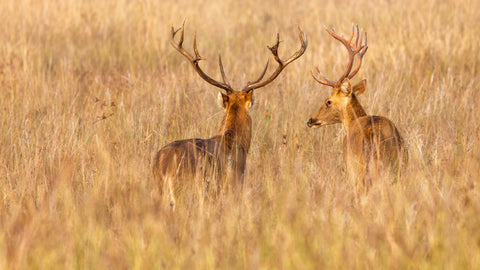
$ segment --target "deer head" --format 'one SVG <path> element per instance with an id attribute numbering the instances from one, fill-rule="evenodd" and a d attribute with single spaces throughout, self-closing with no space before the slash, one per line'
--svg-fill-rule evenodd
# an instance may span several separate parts
<path id="1" fill-rule="evenodd" d="M 311 73 L 315 80 L 321 84 L 332 87 L 331 95 L 326 99 L 320 109 L 307 122 L 307 126 L 312 127 L 318 127 L 331 124 L 340 123 L 358 117 L 365 115 L 364 110 L 358 102 L 356 96 L 364 93 L 366 86 L 366 80 L 363 80 L 359 83 L 352 86 L 350 81 L 357 73 L 360 69 L 363 57 L 368 48 L 367 43 L 367 35 L 365 32 L 365 44 L 362 45 L 363 41 L 363 37 L 359 31 L 358 26 L 354 27 L 351 35 L 348 40 L 336 34 L 333 30 L 325 29 L 330 35 L 342 43 L 346 48 L 349 54 L 349 59 L 347 67 L 345 71 L 337 81 L 330 80 L 322 75 L 318 67 L 316 68 L 319 78 L 312 71 Z M 356 57 L 358 58 L 357 64 L 354 70 L 351 71 Z M 355 35 L 355 41 L 353 41 Z"/>

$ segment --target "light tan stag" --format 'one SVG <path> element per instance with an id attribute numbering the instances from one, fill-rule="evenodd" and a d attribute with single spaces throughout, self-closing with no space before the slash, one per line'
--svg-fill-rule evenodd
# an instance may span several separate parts
<path id="1" fill-rule="evenodd" d="M 212 85 L 224 90 L 221 94 L 225 111 L 218 134 L 208 139 L 190 139 L 174 141 L 160 149 L 153 159 L 153 174 L 160 187 L 160 192 L 169 191 L 170 203 L 174 208 L 175 203 L 174 190 L 176 185 L 182 185 L 178 179 L 190 179 L 196 176 L 206 179 L 206 190 L 211 179 L 215 179 L 217 189 L 221 186 L 221 182 L 225 180 L 227 168 L 230 168 L 233 173 L 233 187 L 243 187 L 247 155 L 250 147 L 252 122 L 248 112 L 253 103 L 253 94 L 254 90 L 265 86 L 273 81 L 287 65 L 300 57 L 305 51 L 307 47 L 307 38 L 299 26 L 298 28 L 301 47 L 289 58 L 285 60 L 280 59 L 278 55 L 279 39 L 278 33 L 276 44 L 268 48 L 273 55 L 278 65 L 274 72 L 266 79 L 262 80 L 268 68 L 268 61 L 259 78 L 252 82 L 248 82 L 242 90 L 234 90 L 227 81 L 220 56 L 219 61 L 220 70 L 223 82 L 215 80 L 206 74 L 199 66 L 199 61 L 203 59 L 198 52 L 195 34 L 193 43 L 194 55 L 186 51 L 182 46 L 184 38 L 184 25 L 175 32 L 172 26 L 171 39 L 171 45 L 179 52 L 186 57 L 200 77 Z M 178 43 L 175 42 L 175 35 L 179 30 L 181 34 Z"/>
<path id="2" fill-rule="evenodd" d="M 358 101 L 357 96 L 363 94 L 366 88 L 366 79 L 352 86 L 351 80 L 359 70 L 364 56 L 368 48 L 367 43 L 367 33 L 364 39 L 357 26 L 353 28 L 351 36 L 348 40 L 338 35 L 333 30 L 325 29 L 331 36 L 342 43 L 348 51 L 349 57 L 347 68 L 340 78 L 336 81 L 325 78 L 317 67 L 317 77 L 312 70 L 312 77 L 321 84 L 332 87 L 332 92 L 317 112 L 307 122 L 308 127 L 319 127 L 332 124 L 342 123 L 346 134 L 343 143 L 343 153 L 349 179 L 354 179 L 358 187 L 368 189 L 373 178 L 398 177 L 402 172 L 407 161 L 407 151 L 402 138 L 394 123 L 385 117 L 380 116 L 368 115 Z M 357 63 L 353 71 L 351 70 L 357 57 Z"/>

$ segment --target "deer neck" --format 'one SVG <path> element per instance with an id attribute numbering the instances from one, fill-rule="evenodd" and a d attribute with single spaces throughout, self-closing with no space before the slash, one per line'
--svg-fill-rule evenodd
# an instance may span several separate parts
<path id="1" fill-rule="evenodd" d="M 355 96 L 355 95 L 352 94 L 351 99 L 347 104 L 344 109 L 342 115 L 342 122 L 345 129 L 348 133 L 350 126 L 355 123 L 358 118 L 362 117 L 367 115 L 365 111 Z"/>
<path id="2" fill-rule="evenodd" d="M 248 152 L 250 146 L 251 138 L 251 118 L 246 110 L 240 106 L 234 105 L 227 109 L 222 121 L 218 135 L 222 136 L 223 140 L 222 141 L 226 144 L 226 148 L 231 150 L 239 147 Z"/>

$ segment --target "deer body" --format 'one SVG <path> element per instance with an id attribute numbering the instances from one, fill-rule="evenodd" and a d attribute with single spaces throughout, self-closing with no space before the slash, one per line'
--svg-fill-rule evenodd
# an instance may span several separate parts
<path id="1" fill-rule="evenodd" d="M 219 65 L 223 82 L 217 81 L 206 74 L 199 66 L 199 62 L 203 60 L 198 51 L 196 44 L 196 36 L 194 36 L 194 56 L 182 47 L 184 36 L 184 24 L 180 29 L 175 31 L 172 26 L 171 39 L 171 45 L 179 52 L 186 57 L 200 77 L 214 86 L 222 89 L 226 92 L 221 92 L 222 102 L 225 112 L 217 135 L 208 139 L 189 139 L 172 142 L 158 151 L 153 160 L 153 173 L 162 194 L 166 187 L 169 193 L 170 203 L 173 209 L 175 205 L 174 186 L 183 184 L 177 181 L 180 175 L 195 176 L 201 173 L 203 178 L 214 178 L 217 182 L 217 190 L 221 185 L 220 181 L 226 179 L 226 168 L 231 167 L 233 174 L 233 186 L 243 186 L 247 155 L 250 148 L 252 123 L 248 112 L 253 104 L 253 94 L 254 90 L 265 86 L 273 81 L 289 63 L 299 58 L 305 51 L 307 47 L 307 40 L 302 30 L 298 26 L 301 48 L 285 61 L 278 57 L 279 37 L 277 33 L 277 42 L 273 46 L 268 47 L 278 65 L 274 72 L 267 78 L 263 80 L 268 67 L 268 61 L 260 77 L 254 81 L 248 83 L 240 90 L 234 90 L 227 81 L 220 56 L 219 57 Z M 178 44 L 175 40 L 175 35 L 179 30 L 181 34 Z"/>
<path id="2" fill-rule="evenodd" d="M 194 177 L 198 173 L 219 176 L 223 175 L 230 160 L 232 170 L 234 173 L 234 182 L 243 182 L 247 154 L 249 150 L 251 141 L 251 119 L 248 113 L 248 110 L 252 103 L 252 92 L 246 95 L 235 93 L 230 98 L 223 94 L 223 105 L 226 109 L 218 135 L 208 139 L 190 139 L 174 141 L 160 149 L 154 158 L 153 167 L 154 176 L 159 180 L 164 179 L 168 176 L 178 176 L 181 174 Z M 163 181 L 159 181 L 159 185 L 163 190 Z"/>
<path id="3" fill-rule="evenodd" d="M 332 124 L 342 123 L 346 135 L 343 144 L 343 154 L 349 179 L 361 180 L 356 183 L 362 183 L 365 188 L 369 188 L 372 179 L 393 174 L 397 176 L 402 172 L 407 160 L 407 153 L 401 136 L 394 123 L 385 117 L 368 115 L 358 101 L 357 96 L 363 94 L 366 88 L 366 79 L 352 87 L 350 80 L 359 70 L 363 56 L 368 48 L 366 44 L 362 46 L 362 37 L 359 38 L 359 32 L 357 26 L 357 38 L 352 46 L 352 41 L 355 30 L 348 41 L 337 35 L 333 31 L 327 30 L 334 38 L 342 42 L 349 51 L 350 60 L 346 71 L 338 81 L 333 81 L 326 79 L 320 79 L 314 76 L 317 81 L 333 88 L 331 94 L 317 112 L 307 122 L 308 127 L 319 127 Z M 355 56 L 359 58 L 356 68 L 351 72 Z"/>
<path id="4" fill-rule="evenodd" d="M 387 170 L 392 173 L 400 173 L 400 169 L 403 167 L 404 157 L 406 158 L 405 150 L 402 138 L 394 123 L 387 118 L 380 116 L 369 115 L 357 108 L 355 111 L 364 113 L 354 114 L 349 114 L 350 117 L 345 119 L 343 123 L 344 129 L 346 134 L 343 143 L 343 153 L 345 162 L 347 165 L 347 170 L 350 177 L 363 179 L 366 186 L 370 185 L 369 181 L 373 178 L 377 178 L 381 176 L 380 174 Z M 356 99 L 353 95 L 352 99 Z"/>

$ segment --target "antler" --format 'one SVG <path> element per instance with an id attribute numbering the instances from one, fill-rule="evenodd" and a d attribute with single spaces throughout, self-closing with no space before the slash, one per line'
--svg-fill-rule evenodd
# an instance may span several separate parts
<path id="1" fill-rule="evenodd" d="M 281 60 L 278 55 L 278 49 L 280 41 L 279 39 L 279 35 L 277 32 L 277 40 L 276 44 L 271 47 L 267 46 L 272 53 L 274 57 L 278 64 L 277 68 L 269 78 L 264 81 L 261 81 L 265 75 L 269 62 L 268 61 L 261 75 L 258 79 L 253 82 L 248 82 L 246 86 L 241 90 L 247 92 L 265 86 L 273 81 L 281 72 L 287 65 L 295 60 L 301 56 L 305 51 L 307 47 L 308 43 L 307 39 L 304 33 L 301 28 L 297 26 L 298 28 L 301 45 L 300 49 L 296 52 L 289 58 L 285 60 Z"/>
<path id="2" fill-rule="evenodd" d="M 174 48 L 186 57 L 193 66 L 195 70 L 200 76 L 203 79 L 214 86 L 221 88 L 227 91 L 227 93 L 233 92 L 233 88 L 229 84 L 227 81 L 221 59 L 221 57 L 219 54 L 219 64 L 223 82 L 219 82 L 210 77 L 200 68 L 198 64 L 200 60 L 206 60 L 201 57 L 198 51 L 196 43 L 196 32 L 194 35 L 193 47 L 194 47 L 195 56 L 193 56 L 185 50 L 182 46 L 184 38 L 184 27 L 185 21 L 184 21 L 181 28 L 174 30 L 174 27 L 172 25 L 171 34 L 171 39 L 170 43 Z M 175 36 L 179 30 L 181 33 L 179 43 L 175 43 Z"/>
<path id="3" fill-rule="evenodd" d="M 365 54 L 368 48 L 367 41 L 367 34 L 365 31 L 365 43 L 366 44 L 362 45 L 363 41 L 363 36 L 361 35 L 357 24 L 355 32 L 355 26 L 352 26 L 352 33 L 348 41 L 341 36 L 337 35 L 333 30 L 325 29 L 330 35 L 342 43 L 346 48 L 349 54 L 349 61 L 346 69 L 343 75 L 339 79 L 338 81 L 333 81 L 326 78 L 320 71 L 318 67 L 316 69 L 317 73 L 322 77 L 320 78 L 316 77 L 312 70 L 311 73 L 315 80 L 321 84 L 333 87 L 338 87 L 345 78 L 352 79 L 356 75 L 360 68 L 364 54 Z M 358 54 L 358 60 L 357 65 L 353 71 L 351 72 L 355 58 Z M 352 41 L 356 31 L 356 36 L 355 41 L 352 45 Z"/>
<path id="4" fill-rule="evenodd" d="M 194 36 L 193 46 L 194 48 L 195 56 L 193 56 L 185 50 L 182 46 L 184 38 L 184 26 L 185 22 L 183 22 L 182 27 L 176 30 L 172 26 L 171 35 L 171 45 L 178 51 L 186 57 L 193 66 L 197 73 L 207 82 L 215 86 L 223 89 L 230 93 L 234 91 L 233 89 L 227 81 L 220 54 L 219 57 L 219 65 L 223 81 L 223 83 L 215 80 L 207 75 L 199 66 L 198 63 L 201 60 L 205 60 L 199 54 L 196 43 L 196 33 Z M 267 46 L 269 48 L 278 64 L 279 64 L 277 68 L 269 78 L 264 81 L 261 81 L 266 73 L 269 63 L 268 61 L 263 71 L 257 80 L 249 83 L 241 90 L 247 92 L 265 86 L 274 80 L 288 64 L 300 57 L 306 50 L 308 43 L 305 35 L 301 28 L 298 26 L 300 42 L 302 47 L 289 58 L 285 60 L 281 60 L 278 55 L 278 49 L 280 41 L 279 38 L 279 34 L 277 34 L 277 43 L 271 47 Z M 181 32 L 180 39 L 178 43 L 175 42 L 175 36 L 179 30 Z"/>

